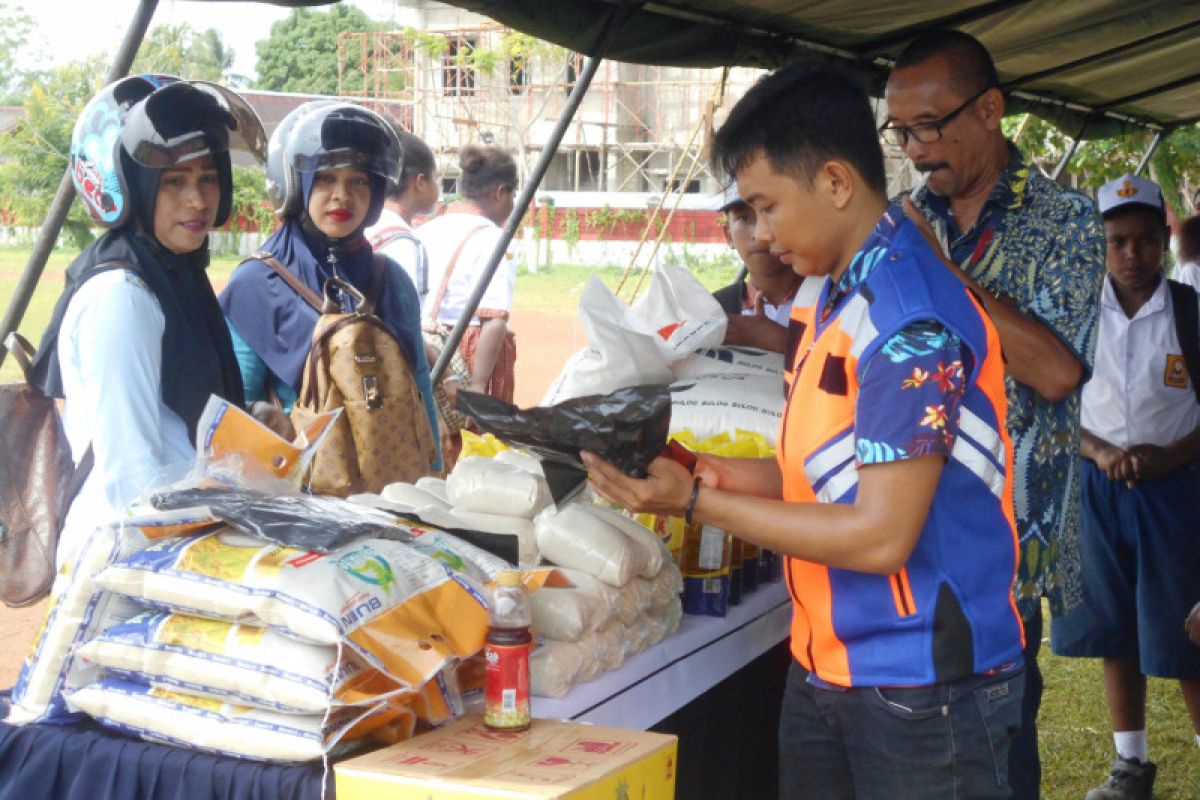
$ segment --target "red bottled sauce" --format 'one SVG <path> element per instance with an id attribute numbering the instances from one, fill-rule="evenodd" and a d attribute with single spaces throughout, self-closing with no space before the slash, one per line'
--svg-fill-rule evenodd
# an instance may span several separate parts
<path id="1" fill-rule="evenodd" d="M 490 623 L 484 649 L 486 667 L 484 724 L 493 730 L 520 731 L 528 729 L 531 723 L 529 658 L 532 642 L 530 630 L 531 616 L 529 602 L 521 582 L 521 573 L 516 570 L 504 570 L 497 578 L 493 594 Z"/>

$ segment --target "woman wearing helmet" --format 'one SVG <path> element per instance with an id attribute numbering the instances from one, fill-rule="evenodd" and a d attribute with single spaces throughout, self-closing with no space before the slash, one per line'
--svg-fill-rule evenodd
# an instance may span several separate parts
<path id="1" fill-rule="evenodd" d="M 388 185 L 396 183 L 401 169 L 401 146 L 391 125 L 369 109 L 336 101 L 317 101 L 297 107 L 279 124 L 268 146 L 267 188 L 283 226 L 261 247 L 262 253 L 239 266 L 218 301 L 228 320 L 248 402 L 275 398 L 289 411 L 297 397 L 318 314 L 265 259 L 270 257 L 320 297 L 329 278 L 338 277 L 365 292 L 371 285 L 376 262 L 363 230 L 379 219 Z M 414 285 L 403 269 L 390 262 L 377 298 L 376 315 L 389 326 L 408 358 L 426 410 L 434 443 L 438 438 L 429 371 L 420 334 L 420 304 Z M 428 468 L 431 473 L 441 469 L 439 454 Z M 343 311 L 352 311 L 351 299 L 342 297 Z"/>
<path id="2" fill-rule="evenodd" d="M 467 146 L 459 154 L 462 200 L 450 206 L 446 213 L 420 227 L 416 233 L 427 249 L 429 262 L 429 291 L 423 307 L 426 330 L 440 340 L 456 325 L 501 235 L 500 227 L 512 212 L 518 177 L 513 156 L 500 148 Z M 516 266 L 510 254 L 506 254 L 483 296 L 459 347 L 469 369 L 468 388 L 512 403 L 514 387 L 515 341 L 507 326 L 515 286 Z"/>
<path id="3" fill-rule="evenodd" d="M 211 393 L 242 404 L 242 385 L 230 338 L 205 271 L 209 263 L 208 231 L 226 222 L 232 204 L 231 144 L 263 158 L 267 141 L 256 115 L 240 97 L 218 85 L 163 76 L 134 76 L 110 84 L 89 102 L 75 125 L 71 147 L 71 176 L 84 206 L 106 233 L 84 250 L 68 269 L 65 291 L 57 303 L 33 366 L 34 378 L 49 395 L 65 398 L 64 425 L 78 469 L 90 471 L 68 512 L 58 550 L 58 563 L 70 561 L 96 525 L 117 517 L 143 490 L 183 476 L 194 461 L 195 426 Z"/>

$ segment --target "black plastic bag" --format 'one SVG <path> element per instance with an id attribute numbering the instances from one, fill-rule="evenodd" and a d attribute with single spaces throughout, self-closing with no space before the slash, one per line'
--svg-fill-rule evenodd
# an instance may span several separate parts
<path id="1" fill-rule="evenodd" d="M 411 534 L 390 522 L 390 516 L 382 512 L 355 505 L 339 498 L 310 495 L 283 495 L 242 487 L 192 488 L 162 491 L 151 496 L 149 501 L 158 510 L 169 510 L 202 507 L 215 517 L 241 532 L 298 549 L 325 552 L 344 546 L 359 538 L 389 539 L 410 543 L 414 540 Z"/>
<path id="2" fill-rule="evenodd" d="M 667 385 L 646 385 L 621 389 L 607 395 L 592 395 L 568 400 L 553 406 L 532 408 L 525 410 L 483 394 L 459 390 L 456 403 L 458 409 L 470 416 L 483 431 L 491 433 L 506 443 L 527 449 L 551 463 L 583 471 L 580 450 L 592 452 L 634 477 L 645 477 L 647 467 L 667 444 L 671 412 L 671 399 Z M 552 466 L 546 474 L 551 479 Z"/>

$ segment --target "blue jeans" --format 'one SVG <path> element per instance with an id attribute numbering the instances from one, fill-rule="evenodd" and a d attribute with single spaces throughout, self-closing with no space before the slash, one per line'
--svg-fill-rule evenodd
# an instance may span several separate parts
<path id="1" fill-rule="evenodd" d="M 1008 751 L 1020 723 L 1024 676 L 1023 667 L 1000 675 L 971 677 L 948 683 L 914 688 L 818 688 L 807 681 L 808 671 L 793 661 L 786 686 L 779 730 L 780 762 L 780 797 L 784 800 L 905 800 L 1009 798 Z"/>
<path id="2" fill-rule="evenodd" d="M 1009 760 L 1009 772 L 1013 800 L 1037 800 L 1040 796 L 1041 768 L 1038 744 L 1037 720 L 1044 688 L 1044 681 L 1038 662 L 1038 658 L 1043 632 L 1043 614 L 1040 600 L 1038 600 L 1031 615 L 1023 620 L 1026 642 L 1023 654 L 1025 666 L 1025 690 L 1022 704 L 1021 727 L 1010 749 Z"/>

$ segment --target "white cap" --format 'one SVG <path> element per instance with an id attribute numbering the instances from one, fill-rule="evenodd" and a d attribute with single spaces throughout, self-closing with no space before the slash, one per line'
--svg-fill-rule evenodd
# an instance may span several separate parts
<path id="1" fill-rule="evenodd" d="M 1097 199 L 1099 211 L 1103 215 L 1123 206 L 1133 204 L 1149 207 L 1160 212 L 1164 211 L 1164 203 L 1161 189 L 1154 181 L 1131 174 L 1126 174 L 1103 185 L 1099 190 Z"/>
<path id="2" fill-rule="evenodd" d="M 736 182 L 732 182 L 725 187 L 723 191 L 712 196 L 710 208 L 714 211 L 720 212 L 724 212 L 734 205 L 744 202 L 739 195 Z"/>

